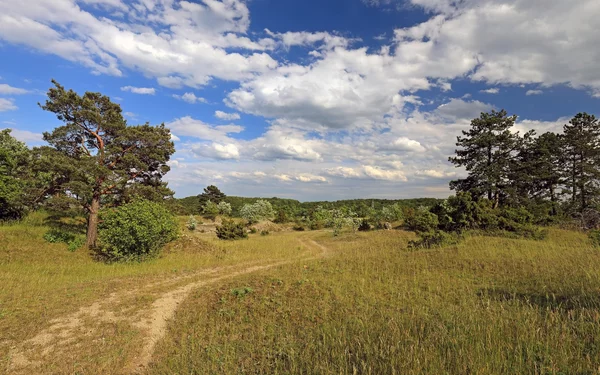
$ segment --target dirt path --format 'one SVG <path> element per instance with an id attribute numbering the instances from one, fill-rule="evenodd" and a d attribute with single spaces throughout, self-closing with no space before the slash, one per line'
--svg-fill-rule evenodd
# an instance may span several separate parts
<path id="1" fill-rule="evenodd" d="M 299 238 L 299 242 L 309 250 L 319 249 L 319 255 L 309 255 L 304 253 L 291 259 L 268 263 L 257 262 L 227 267 L 219 267 L 203 270 L 190 274 L 144 285 L 136 289 L 112 293 L 109 297 L 84 307 L 69 315 L 50 321 L 50 326 L 16 347 L 11 352 L 8 373 L 36 374 L 44 364 L 57 359 L 68 352 L 83 346 L 88 342 L 99 339 L 95 333 L 99 324 L 128 324 L 140 331 L 143 339 L 136 357 L 124 367 L 123 373 L 142 373 L 151 360 L 156 344 L 165 335 L 168 322 L 172 319 L 179 306 L 195 289 L 246 274 L 261 271 L 302 260 L 313 260 L 329 256 L 329 250 L 324 246 L 311 239 Z M 148 309 L 136 306 L 137 297 L 148 294 L 152 296 L 153 301 Z"/>

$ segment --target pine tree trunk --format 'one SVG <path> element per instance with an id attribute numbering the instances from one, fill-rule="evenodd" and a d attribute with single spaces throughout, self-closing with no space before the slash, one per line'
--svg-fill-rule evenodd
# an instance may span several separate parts
<path id="1" fill-rule="evenodd" d="M 98 226 L 99 220 L 98 215 L 100 207 L 100 197 L 94 196 L 92 200 L 89 212 L 87 231 L 86 246 L 89 249 L 94 249 L 97 245 L 97 240 Z"/>
<path id="2" fill-rule="evenodd" d="M 557 215 L 556 202 L 556 198 L 554 184 L 551 183 L 550 186 L 550 196 L 552 208 L 551 214 L 552 216 L 556 216 Z"/>

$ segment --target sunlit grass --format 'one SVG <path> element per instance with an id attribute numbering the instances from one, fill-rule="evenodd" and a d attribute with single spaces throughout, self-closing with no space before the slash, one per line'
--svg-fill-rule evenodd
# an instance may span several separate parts
<path id="1" fill-rule="evenodd" d="M 76 311 L 79 307 L 104 298 L 116 291 L 129 289 L 156 281 L 193 273 L 206 268 L 270 262 L 296 256 L 304 251 L 292 233 L 280 235 L 277 242 L 270 241 L 268 237 L 254 235 L 248 240 L 233 243 L 217 240 L 213 234 L 194 232 L 182 229 L 182 238 L 168 246 L 161 257 L 142 263 L 120 264 L 106 264 L 95 261 L 87 251 L 81 249 L 70 253 L 66 244 L 51 244 L 44 241 L 43 235 L 49 228 L 44 225 L 44 214 L 35 214 L 22 223 L 0 226 L 0 315 L 0 368 L 8 360 L 9 347 L 33 336 L 48 325 L 51 319 Z"/>
<path id="2" fill-rule="evenodd" d="M 552 230 L 549 240 L 541 242 L 487 237 L 471 237 L 460 245 L 445 249 L 409 252 L 405 247 L 408 235 L 401 232 L 379 232 L 334 238 L 321 234 L 317 239 L 336 254 L 334 258 L 304 264 L 300 263 L 231 281 L 217 290 L 200 290 L 181 307 L 167 337 L 159 346 L 151 372 L 158 374 L 177 373 L 222 374 L 248 373 L 299 374 L 597 374 L 600 363 L 599 341 L 600 337 L 600 252 L 590 246 L 586 237 L 580 233 Z M 253 291 L 241 297 L 231 290 L 243 287 Z"/>

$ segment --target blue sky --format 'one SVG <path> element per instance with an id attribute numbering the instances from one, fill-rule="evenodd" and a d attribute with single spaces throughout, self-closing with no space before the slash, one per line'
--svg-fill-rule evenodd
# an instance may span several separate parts
<path id="1" fill-rule="evenodd" d="M 303 200 L 338 199 L 365 197 L 396 198 L 449 195 L 448 181 L 464 174 L 446 161 L 454 149 L 455 137 L 482 111 L 504 108 L 520 117 L 515 130 L 557 131 L 580 110 L 596 114 L 600 99 L 600 35 L 596 27 L 600 6 L 597 0 L 330 0 L 326 1 L 304 0 L 33 0 L 25 1 L 0 0 L 0 128 L 12 128 L 15 136 L 33 146 L 41 144 L 41 133 L 59 125 L 55 118 L 38 107 L 53 78 L 78 92 L 99 91 L 121 104 L 129 123 L 165 123 L 172 131 L 177 150 L 166 179 L 179 197 L 198 194 L 205 185 L 214 184 L 230 195 L 291 197 Z"/>

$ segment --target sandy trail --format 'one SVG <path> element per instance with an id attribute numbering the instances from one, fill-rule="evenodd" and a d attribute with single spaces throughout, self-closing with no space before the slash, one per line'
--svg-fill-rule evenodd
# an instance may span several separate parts
<path id="1" fill-rule="evenodd" d="M 50 321 L 50 326 L 11 350 L 8 373 L 38 374 L 38 369 L 46 362 L 54 359 L 63 352 L 69 349 L 70 344 L 77 340 L 87 339 L 91 340 L 94 336 L 95 324 L 124 322 L 130 324 L 142 333 L 143 341 L 138 355 L 123 369 L 123 373 L 143 373 L 151 360 L 156 345 L 165 334 L 168 323 L 174 316 L 179 305 L 195 290 L 201 287 L 217 283 L 221 281 L 299 261 L 308 261 L 330 256 L 330 252 L 326 247 L 311 239 L 307 241 L 299 237 L 299 242 L 308 250 L 319 250 L 319 255 L 309 255 L 305 252 L 299 256 L 285 260 L 267 263 L 255 262 L 232 266 L 211 268 L 185 275 L 147 284 L 138 288 L 113 293 L 106 298 L 84 307 L 73 313 Z M 124 303 L 126 304 L 137 295 L 152 293 L 156 294 L 149 310 L 135 311 L 118 307 Z"/>

